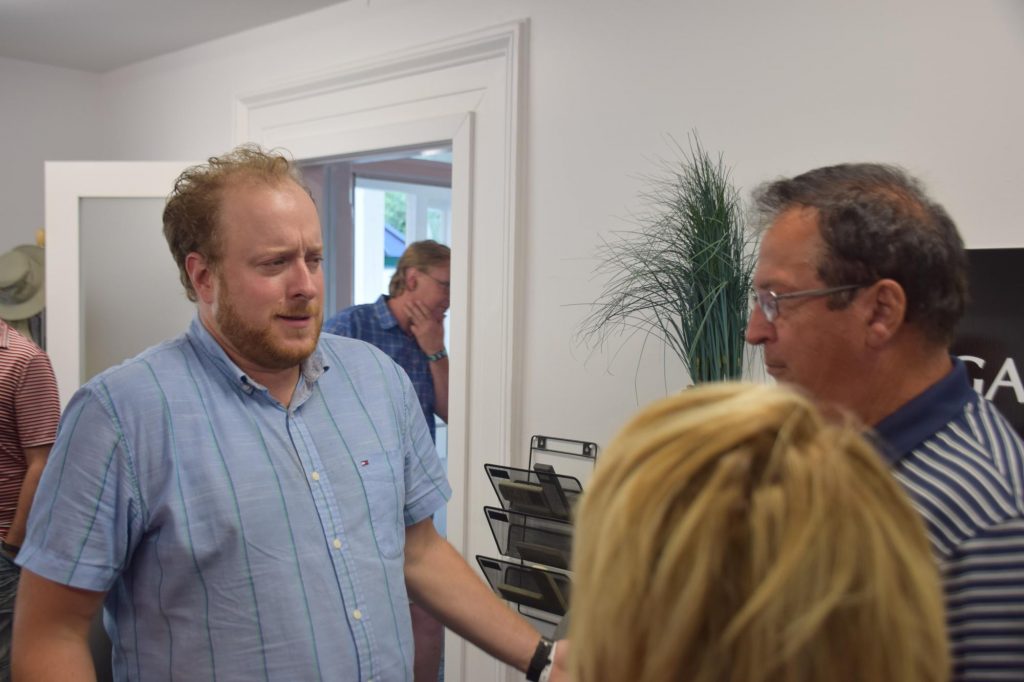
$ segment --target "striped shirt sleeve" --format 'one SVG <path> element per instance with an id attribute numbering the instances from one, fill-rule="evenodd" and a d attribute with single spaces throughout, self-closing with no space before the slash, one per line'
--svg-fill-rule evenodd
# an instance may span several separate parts
<path id="1" fill-rule="evenodd" d="M 26 365 L 22 383 L 16 395 L 17 426 L 20 440 L 23 447 L 38 447 L 52 444 L 55 440 L 60 411 L 58 392 L 54 375 L 49 359 L 44 353 L 40 352 L 32 357 Z"/>
<path id="2" fill-rule="evenodd" d="M 954 680 L 1020 680 L 1024 671 L 1024 519 L 1014 518 L 985 529 L 962 543 L 943 564 L 950 636 L 955 665 Z"/>

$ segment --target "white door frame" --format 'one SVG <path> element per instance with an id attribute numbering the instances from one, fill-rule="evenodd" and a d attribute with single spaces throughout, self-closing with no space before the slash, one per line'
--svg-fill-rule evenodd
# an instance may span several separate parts
<path id="1" fill-rule="evenodd" d="M 522 96 L 527 23 L 520 21 L 370 60 L 238 96 L 236 103 L 235 141 L 285 148 L 297 159 L 304 160 L 450 142 L 453 155 L 452 198 L 452 288 L 450 336 L 449 469 L 453 492 L 448 511 L 448 538 L 475 567 L 474 555 L 496 553 L 481 507 L 496 503 L 482 464 L 524 462 L 520 420 L 517 347 L 515 335 Z M 518 674 L 455 637 L 446 638 L 446 678 L 452 681 L 518 679 Z"/>

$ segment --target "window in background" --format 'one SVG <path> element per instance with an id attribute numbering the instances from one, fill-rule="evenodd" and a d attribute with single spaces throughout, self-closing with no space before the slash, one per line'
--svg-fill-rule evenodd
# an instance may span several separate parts
<path id="1" fill-rule="evenodd" d="M 357 175 L 355 180 L 354 211 L 354 228 L 353 303 L 370 303 L 386 291 L 397 262 L 407 243 L 429 239 L 450 245 L 450 188 L 367 178 Z"/>

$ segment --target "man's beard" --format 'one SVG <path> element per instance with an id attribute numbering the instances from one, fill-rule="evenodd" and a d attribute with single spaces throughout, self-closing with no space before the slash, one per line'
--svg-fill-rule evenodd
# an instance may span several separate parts
<path id="1" fill-rule="evenodd" d="M 322 312 L 318 304 L 289 307 L 279 314 L 294 316 L 308 315 L 312 317 L 313 333 L 302 346 L 280 344 L 274 337 L 270 318 L 261 326 L 255 326 L 242 319 L 233 305 L 226 286 L 221 286 L 219 293 L 215 320 L 223 336 L 245 360 L 263 368 L 275 370 L 289 369 L 298 365 L 312 354 L 316 347 L 322 325 Z"/>

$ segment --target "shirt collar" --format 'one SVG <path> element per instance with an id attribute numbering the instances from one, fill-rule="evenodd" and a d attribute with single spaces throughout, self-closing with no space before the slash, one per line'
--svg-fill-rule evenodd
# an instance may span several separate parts
<path id="1" fill-rule="evenodd" d="M 387 303 L 390 297 L 386 295 L 381 295 L 372 305 L 375 314 L 377 318 L 378 324 L 382 329 L 388 329 L 399 326 L 397 320 L 389 308 Z"/>
<path id="2" fill-rule="evenodd" d="M 10 327 L 2 320 L 0 320 L 0 348 L 8 348 L 10 343 L 9 339 Z"/>
<path id="3" fill-rule="evenodd" d="M 204 326 L 198 314 L 193 318 L 186 335 L 192 343 L 204 352 L 232 383 L 237 384 L 248 396 L 256 391 L 267 393 L 267 388 L 249 376 L 234 363 L 222 347 Z M 329 367 L 325 362 L 319 342 L 313 353 L 300 364 L 300 384 L 292 401 L 293 405 L 298 404 L 299 394 L 311 391 L 312 387 Z"/>
<path id="4" fill-rule="evenodd" d="M 978 398 L 970 384 L 966 367 L 960 359 L 954 356 L 952 370 L 944 377 L 874 426 L 873 436 L 883 455 L 891 466 L 895 466 L 900 459 L 934 434 L 961 412 L 966 404 Z"/>

